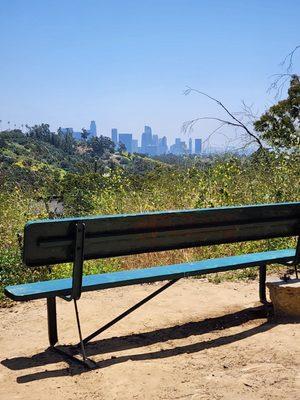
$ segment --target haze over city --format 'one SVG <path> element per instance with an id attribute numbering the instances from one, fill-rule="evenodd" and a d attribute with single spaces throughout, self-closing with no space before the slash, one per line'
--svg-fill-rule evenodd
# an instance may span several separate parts
<path id="1" fill-rule="evenodd" d="M 156 133 L 152 132 L 152 127 L 145 125 L 143 131 L 138 139 L 134 139 L 132 133 L 121 132 L 116 128 L 111 128 L 111 140 L 114 144 L 116 149 L 120 151 L 125 150 L 129 153 L 138 153 L 151 156 L 162 155 L 170 153 L 176 155 L 198 154 L 198 155 L 202 154 L 202 138 L 197 138 L 193 141 L 191 137 L 189 139 L 187 143 L 179 138 L 175 138 L 175 143 L 171 144 L 166 136 L 161 137 Z M 92 120 L 88 129 L 84 128 L 80 131 L 76 131 L 71 127 L 59 127 L 58 132 L 61 135 L 70 135 L 77 141 L 83 141 L 101 136 L 104 136 L 98 132 L 96 122 Z M 220 149 L 207 148 L 208 152 L 217 151 Z"/>
<path id="2" fill-rule="evenodd" d="M 69 1 L 14 1 L 3 0 L 1 4 L 0 23 L 1 64 L 1 95 L 0 104 L 2 128 L 6 128 L 5 121 L 10 121 L 12 125 L 48 123 L 53 131 L 60 126 L 70 126 L 79 131 L 92 119 L 96 120 L 102 135 L 110 136 L 111 127 L 118 127 L 123 132 L 131 132 L 135 138 L 142 133 L 145 125 L 151 126 L 156 133 L 173 143 L 177 136 L 188 142 L 189 137 L 206 139 L 215 126 L 215 122 L 206 120 L 199 122 L 190 134 L 182 134 L 183 122 L 199 117 L 220 115 L 219 111 L 215 104 L 195 93 L 188 96 L 182 94 L 187 86 L 199 89 L 219 98 L 234 111 L 241 111 L 241 100 L 254 105 L 254 109 L 260 113 L 269 105 L 274 96 L 266 92 L 272 74 L 281 71 L 279 63 L 287 53 L 287 42 L 292 47 L 297 41 L 300 3 L 254 0 L 248 3 L 232 0 L 226 2 L 218 0 L 208 2 L 172 0 L 158 1 Z M 225 127 L 219 134 L 210 138 L 213 145 L 223 145 L 226 141 L 222 133 L 230 137 L 235 136 L 235 131 Z"/>

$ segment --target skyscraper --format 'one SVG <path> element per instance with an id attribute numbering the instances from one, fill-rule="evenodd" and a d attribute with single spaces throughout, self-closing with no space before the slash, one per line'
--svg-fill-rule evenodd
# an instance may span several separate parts
<path id="1" fill-rule="evenodd" d="M 119 136 L 119 143 L 121 143 L 125 145 L 127 152 L 132 153 L 132 134 L 126 133 L 120 133 Z"/>
<path id="2" fill-rule="evenodd" d="M 195 154 L 201 154 L 202 152 L 202 139 L 198 138 L 200 139 L 195 139 Z"/>
<path id="3" fill-rule="evenodd" d="M 141 147 L 142 153 L 147 153 L 147 148 L 152 145 L 152 131 L 151 127 L 147 126 L 144 127 L 144 131 L 142 134 L 141 143 Z"/>
<path id="4" fill-rule="evenodd" d="M 72 134 L 72 137 L 76 140 L 80 140 L 82 139 L 81 134 L 81 132 L 77 132 L 71 127 L 67 127 L 69 128 L 61 128 L 61 133 L 65 135 L 70 134 Z"/>
<path id="5" fill-rule="evenodd" d="M 153 134 L 152 139 L 152 144 L 156 146 L 158 146 L 158 139 L 159 141 L 158 135 L 154 134 L 156 135 Z"/>
<path id="6" fill-rule="evenodd" d="M 150 134 L 152 137 L 152 128 L 149 126 L 144 126 L 144 132 Z"/>
<path id="7" fill-rule="evenodd" d="M 114 129 L 111 129 L 111 138 L 113 142 L 117 145 L 118 141 L 118 132 L 116 128 L 112 128 Z"/>
<path id="8" fill-rule="evenodd" d="M 192 138 L 190 138 L 189 141 L 189 153 L 191 156 L 192 152 Z"/>
<path id="9" fill-rule="evenodd" d="M 158 154 L 166 154 L 168 151 L 167 138 L 168 137 L 164 136 L 163 137 L 159 139 L 158 150 Z"/>
<path id="10" fill-rule="evenodd" d="M 137 153 L 138 151 L 138 140 L 136 139 L 132 139 L 132 153 Z"/>
<path id="11" fill-rule="evenodd" d="M 187 152 L 187 148 L 186 143 L 179 138 L 176 138 L 175 141 L 175 145 L 174 143 L 171 147 L 170 145 L 170 151 L 172 154 L 179 155 L 186 154 Z"/>
<path id="12" fill-rule="evenodd" d="M 95 121 L 91 121 L 90 126 L 89 133 L 91 134 L 88 136 L 92 137 L 96 137 L 97 135 L 97 130 Z"/>
<path id="13" fill-rule="evenodd" d="M 72 127 L 67 127 L 69 128 L 60 128 L 62 134 L 63 133 L 65 135 L 69 133 L 71 133 L 73 136 L 74 131 Z"/>

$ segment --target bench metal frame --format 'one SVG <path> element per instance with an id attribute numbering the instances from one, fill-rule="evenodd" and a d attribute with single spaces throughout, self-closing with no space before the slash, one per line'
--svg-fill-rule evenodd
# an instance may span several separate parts
<path id="1" fill-rule="evenodd" d="M 103 326 L 83 339 L 77 302 L 81 296 L 83 270 L 84 256 L 85 224 L 82 222 L 76 223 L 76 230 L 74 256 L 72 280 L 72 286 L 71 295 L 67 296 L 61 296 L 61 298 L 67 301 L 72 301 L 73 299 L 74 304 L 76 320 L 79 338 L 79 343 L 72 348 L 78 349 L 80 346 L 81 352 L 81 358 L 79 358 L 67 351 L 56 345 L 58 341 L 56 302 L 56 297 L 47 298 L 48 333 L 50 345 L 51 349 L 66 357 L 71 359 L 84 365 L 91 369 L 96 367 L 95 362 L 87 357 L 85 346 L 88 342 L 121 320 L 146 303 L 158 295 L 178 281 L 181 278 L 171 280 L 166 284 L 133 306 L 128 309 L 108 323 Z"/>
<path id="2" fill-rule="evenodd" d="M 75 355 L 63 349 L 57 344 L 58 340 L 57 322 L 56 303 L 56 297 L 47 298 L 48 333 L 49 338 L 50 348 L 63 356 L 80 363 L 91 369 L 96 368 L 96 363 L 86 356 L 86 352 L 85 345 L 94 338 L 117 323 L 118 322 L 136 310 L 171 286 L 181 278 L 177 279 L 171 280 L 169 282 L 134 305 L 109 322 L 92 333 L 83 339 L 82 334 L 78 309 L 77 301 L 73 298 L 74 303 L 77 326 L 79 337 L 79 343 L 70 347 L 77 352 L 80 347 L 81 358 L 79 358 Z"/>
<path id="3" fill-rule="evenodd" d="M 97 367 L 96 363 L 87 357 L 85 345 L 93 339 L 139 308 L 170 287 L 182 278 L 171 280 L 161 287 L 116 317 L 112 320 L 89 335 L 83 339 L 82 334 L 80 320 L 77 303 L 77 300 L 70 297 L 61 297 L 65 300 L 69 301 L 73 300 L 74 304 L 77 326 L 79 338 L 79 342 L 74 346 L 70 346 L 73 351 L 75 350 L 75 354 L 65 350 L 58 345 L 57 346 L 58 338 L 56 305 L 56 297 L 47 298 L 48 333 L 50 346 L 50 349 L 57 352 L 62 356 L 84 365 L 90 369 L 93 369 Z M 267 305 L 265 284 L 266 280 L 266 265 L 259 265 L 259 298 L 262 304 Z M 80 347 L 81 358 L 77 357 L 78 350 Z"/>
<path id="4" fill-rule="evenodd" d="M 298 278 L 297 266 L 300 262 L 300 202 L 292 203 L 266 204 L 248 206 L 228 207 L 122 215 L 100 216 L 51 220 L 39 220 L 26 223 L 24 230 L 23 262 L 26 266 L 33 267 L 73 262 L 72 285 L 63 290 L 43 292 L 43 296 L 37 296 L 37 292 L 33 292 L 32 298 L 47 298 L 48 332 L 50 348 L 63 356 L 91 368 L 97 367 L 95 363 L 87 357 L 86 344 L 91 340 L 173 285 L 180 279 L 190 274 L 184 272 L 162 275 L 155 275 L 150 279 L 136 279 L 135 282 L 140 283 L 161 280 L 169 280 L 164 285 L 83 339 L 77 302 L 80 298 L 83 289 L 83 268 L 84 260 L 105 258 L 185 248 L 285 237 L 298 237 L 296 251 L 292 257 L 272 259 L 278 263 L 293 267 Z M 56 296 L 68 301 L 73 301 L 79 340 L 76 346 L 58 346 L 58 339 L 56 304 Z M 266 279 L 266 267 L 271 261 L 261 257 L 249 262 L 249 266 L 259 268 L 259 300 L 267 306 L 265 283 Z M 19 295 L 8 291 L 7 295 L 16 300 L 26 300 L 21 287 Z M 236 265 L 226 266 L 227 270 L 248 267 L 247 263 Z M 103 284 L 101 288 L 118 286 Z"/>
<path id="5" fill-rule="evenodd" d="M 87 356 L 85 345 L 97 336 L 105 331 L 127 316 L 170 287 L 182 278 L 171 280 L 167 283 L 125 311 L 103 326 L 84 338 L 82 337 L 82 333 L 77 302 L 81 296 L 83 270 L 84 256 L 85 226 L 83 222 L 76 223 L 76 230 L 74 256 L 72 280 L 72 286 L 71 295 L 67 296 L 61 296 L 61 298 L 67 301 L 73 301 L 74 305 L 79 341 L 76 345 L 70 346 L 73 353 L 67 351 L 57 344 L 58 340 L 56 301 L 56 297 L 47 298 L 48 335 L 49 337 L 50 349 L 69 359 L 84 365 L 90 369 L 96 368 L 97 364 Z M 266 297 L 266 270 L 267 264 L 258 265 L 259 271 L 259 296 L 260 302 L 264 305 L 268 305 Z M 285 265 L 294 265 L 297 279 L 298 277 L 297 266 L 300 260 L 300 237 L 297 243 L 295 261 Z M 80 348 L 81 357 L 76 356 Z"/>

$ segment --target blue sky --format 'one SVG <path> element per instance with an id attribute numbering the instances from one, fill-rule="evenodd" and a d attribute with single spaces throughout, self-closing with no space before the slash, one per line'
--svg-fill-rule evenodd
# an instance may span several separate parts
<path id="1" fill-rule="evenodd" d="M 296 0 L 222 0 L 139 0 L 58 0 L 0 0 L 0 78 L 1 82 L 0 113 L 3 129 L 8 121 L 16 125 L 48 122 L 53 130 L 60 126 L 71 126 L 78 130 L 87 125 L 91 119 L 95 119 L 100 132 L 108 136 L 113 126 L 124 132 L 131 132 L 136 136 L 140 134 L 145 124 L 151 125 L 156 133 L 167 136 L 172 140 L 179 135 L 183 122 L 199 116 L 221 115 L 215 105 L 197 94 L 186 96 L 182 94 L 186 86 L 197 88 L 221 99 L 235 112 L 241 109 L 241 99 L 252 104 L 260 113 L 275 100 L 266 93 L 271 75 L 281 71 L 280 62 L 287 53 L 300 42 L 299 25 L 300 1 Z M 192 136 L 205 138 L 214 127 L 212 122 L 204 121 L 195 126 Z M 213 140 L 214 144 L 222 143 L 224 137 L 216 136 Z M 234 134 L 227 129 L 222 129 L 225 134 Z"/>

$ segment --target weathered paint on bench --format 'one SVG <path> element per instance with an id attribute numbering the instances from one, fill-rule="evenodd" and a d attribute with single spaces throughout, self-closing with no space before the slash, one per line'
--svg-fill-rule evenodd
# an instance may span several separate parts
<path id="1" fill-rule="evenodd" d="M 255 240 L 268 239 L 279 237 L 298 236 L 300 229 L 300 202 L 276 204 L 189 210 L 137 214 L 105 216 L 34 221 L 26 224 L 24 235 L 24 263 L 29 266 L 37 266 L 74 261 L 74 245 L 77 222 L 85 223 L 84 259 L 95 259 L 166 250 Z"/>

